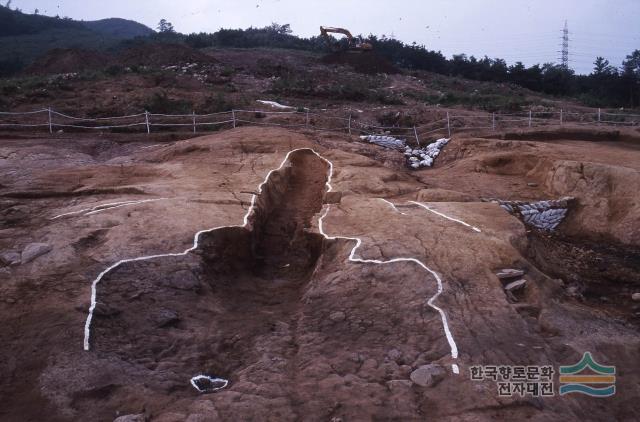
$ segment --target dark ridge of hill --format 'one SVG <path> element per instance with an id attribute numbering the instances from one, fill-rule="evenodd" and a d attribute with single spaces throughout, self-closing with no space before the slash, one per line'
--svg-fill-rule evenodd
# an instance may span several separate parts
<path id="1" fill-rule="evenodd" d="M 39 33 L 49 30 L 59 29 L 78 30 L 82 30 L 83 26 L 81 23 L 67 18 L 62 19 L 60 18 L 37 15 L 26 14 L 0 5 L 0 37 L 27 35 Z"/>
<path id="2" fill-rule="evenodd" d="M 0 77 L 14 75 L 24 68 L 49 51 L 55 49 L 79 49 L 99 51 L 114 47 L 123 41 L 138 37 L 154 34 L 154 31 L 144 25 L 125 19 L 114 18 L 85 22 L 77 21 L 67 18 L 51 17 L 33 14 L 27 14 L 0 5 Z"/>
<path id="3" fill-rule="evenodd" d="M 147 36 L 156 33 L 152 29 L 138 22 L 130 20 L 118 18 L 109 18 L 100 20 L 81 22 L 84 26 L 91 30 L 110 37 L 121 39 L 125 39 L 134 38 L 140 36 Z"/>

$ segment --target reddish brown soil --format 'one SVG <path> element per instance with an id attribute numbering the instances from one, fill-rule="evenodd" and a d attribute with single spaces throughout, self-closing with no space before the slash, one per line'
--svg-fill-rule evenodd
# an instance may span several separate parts
<path id="1" fill-rule="evenodd" d="M 402 157 L 342 134 L 306 134 L 279 129 L 246 127 L 188 140 L 157 143 L 67 135 L 62 139 L 3 139 L 0 146 L 1 202 L 0 252 L 21 251 L 31 242 L 48 242 L 53 250 L 28 263 L 0 268 L 0 420 L 112 420 L 119 415 L 143 413 L 150 421 L 207 420 L 631 420 L 638 413 L 639 377 L 638 304 L 620 299 L 637 289 L 638 214 L 634 180 L 640 170 L 637 145 L 628 142 L 512 141 L 454 137 L 432 169 L 410 172 L 401 167 Z M 526 397 L 498 398 L 495 383 L 469 381 L 469 368 L 474 365 L 573 365 L 589 350 L 600 363 L 617 366 L 616 396 L 599 400 L 573 395 L 540 399 Z M 332 187 L 343 195 L 323 220 L 325 233 L 360 238 L 363 243 L 354 256 L 368 259 L 417 258 L 440 275 L 444 291 L 435 301 L 445 312 L 460 355 L 453 360 L 440 315 L 427 303 L 437 290 L 436 278 L 411 261 L 379 265 L 348 261 L 355 241 L 320 239 L 318 223 L 327 174 L 326 163 L 305 150 L 292 154 L 290 164 L 271 174 L 247 228 L 231 227 L 204 234 L 196 253 L 127 263 L 108 273 L 99 284 L 89 352 L 81 348 L 92 282 L 102 270 L 121 259 L 183 251 L 192 245 L 194 233 L 205 228 L 241 225 L 253 193 L 271 170 L 278 168 L 289 150 L 312 147 L 334 164 Z M 554 238 L 535 238 L 520 221 L 484 198 L 543 199 L 570 194 L 578 202 Z M 494 272 L 505 267 L 526 269 L 527 286 L 515 303 L 508 298 Z M 228 378 L 230 386 L 213 394 L 198 394 L 188 380 L 201 373 Z M 410 382 L 410 372 L 425 364 L 442 365 L 444 378 L 431 388 Z M 79 213 L 53 218 L 113 201 L 159 199 L 92 214 Z M 436 210 L 480 228 L 481 233 L 406 202 L 420 199 Z M 573 285 L 583 286 L 583 299 L 569 293 Z M 459 376 L 450 371 L 453 362 L 461 366 Z M 400 213 L 378 198 L 393 200 Z M 623 285 L 625 290 L 593 287 Z M 592 300 L 594 291 L 608 300 Z"/>
<path id="2" fill-rule="evenodd" d="M 356 72 L 368 74 L 376 74 L 381 73 L 392 74 L 399 73 L 399 70 L 389 61 L 385 58 L 381 56 L 374 51 L 363 52 L 355 51 L 343 51 L 339 52 L 331 53 L 322 58 L 322 62 L 328 64 L 337 64 L 351 66 Z"/>
<path id="3" fill-rule="evenodd" d="M 44 56 L 40 58 L 26 69 L 24 73 L 41 75 L 50 74 L 54 74 L 75 73 L 90 70 L 103 68 L 106 64 L 113 60 L 113 56 L 95 51 L 78 49 L 53 49 Z"/>

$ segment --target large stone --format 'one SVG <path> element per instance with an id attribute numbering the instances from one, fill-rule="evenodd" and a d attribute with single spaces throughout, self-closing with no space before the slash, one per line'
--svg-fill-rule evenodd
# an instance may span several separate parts
<path id="1" fill-rule="evenodd" d="M 21 257 L 20 253 L 13 251 L 7 251 L 0 253 L 0 265 L 6 266 L 10 266 L 19 265 L 21 261 Z"/>
<path id="2" fill-rule="evenodd" d="M 345 320 L 346 318 L 346 316 L 344 312 L 340 311 L 336 311 L 331 313 L 330 312 L 329 319 L 335 322 L 340 322 Z"/>
<path id="3" fill-rule="evenodd" d="M 192 272 L 188 270 L 179 270 L 169 275 L 163 280 L 163 284 L 172 288 L 180 290 L 192 290 L 197 291 L 201 288 L 201 284 L 196 275 Z"/>
<path id="4" fill-rule="evenodd" d="M 525 287 L 526 285 L 526 280 L 524 279 L 521 279 L 514 281 L 507 284 L 504 288 L 506 291 L 510 291 L 510 292 L 518 290 Z"/>
<path id="5" fill-rule="evenodd" d="M 52 246 L 48 244 L 44 243 L 31 243 L 25 247 L 25 248 L 22 252 L 21 259 L 21 263 L 24 264 L 28 263 L 41 256 L 51 251 L 52 250 Z"/>
<path id="6" fill-rule="evenodd" d="M 422 365 L 411 373 L 410 378 L 413 383 L 423 387 L 433 387 L 443 379 L 446 373 L 445 369 L 441 365 L 435 364 Z"/>
<path id="7" fill-rule="evenodd" d="M 154 317 L 154 321 L 156 326 L 160 328 L 166 327 L 175 324 L 180 321 L 179 315 L 175 311 L 168 309 L 160 309 Z"/>
<path id="8" fill-rule="evenodd" d="M 496 276 L 500 279 L 508 279 L 517 277 L 521 277 L 526 273 L 522 270 L 516 269 L 503 269 L 496 273 Z"/>

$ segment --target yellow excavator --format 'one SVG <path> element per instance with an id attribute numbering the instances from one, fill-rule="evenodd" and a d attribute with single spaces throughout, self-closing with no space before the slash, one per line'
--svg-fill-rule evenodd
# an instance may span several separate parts
<path id="1" fill-rule="evenodd" d="M 357 42 L 356 40 L 348 30 L 343 28 L 330 27 L 326 27 L 320 26 L 320 31 L 321 35 L 334 50 L 337 50 L 336 46 L 337 44 L 333 42 L 333 40 L 329 33 L 336 33 L 345 35 L 348 41 L 348 50 L 350 51 L 367 52 L 372 50 L 373 48 L 372 44 L 367 42 Z"/>

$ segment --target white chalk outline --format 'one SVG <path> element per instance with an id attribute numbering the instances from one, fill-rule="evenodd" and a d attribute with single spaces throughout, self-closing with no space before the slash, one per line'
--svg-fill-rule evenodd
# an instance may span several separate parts
<path id="1" fill-rule="evenodd" d="M 279 167 L 268 172 L 264 180 L 257 188 L 257 193 L 252 195 L 250 207 L 244 217 L 242 225 L 229 225 L 216 227 L 199 231 L 194 236 L 193 246 L 180 253 L 171 253 L 152 255 L 120 260 L 105 269 L 93 280 L 91 290 L 91 301 L 87 318 L 85 323 L 83 347 L 86 352 L 90 349 L 90 329 L 94 311 L 96 306 L 97 289 L 97 285 L 105 275 L 114 269 L 125 263 L 142 261 L 165 257 L 174 257 L 185 256 L 198 247 L 199 239 L 202 234 L 212 232 L 224 228 L 238 227 L 241 228 L 247 226 L 249 217 L 253 211 L 257 195 L 262 192 L 262 188 L 274 171 L 278 171 L 283 168 L 292 153 L 301 150 L 309 150 L 321 158 L 323 158 L 311 148 L 298 148 L 288 152 Z"/>
<path id="2" fill-rule="evenodd" d="M 397 212 L 401 214 L 402 215 L 407 215 L 407 214 L 400 211 L 397 208 L 393 203 L 383 198 L 377 198 L 380 200 L 386 203 L 391 206 L 392 209 Z"/>
<path id="3" fill-rule="evenodd" d="M 118 208 L 125 206 L 158 201 L 162 200 L 166 200 L 169 198 L 156 198 L 154 199 L 136 200 L 115 202 L 97 205 L 91 208 L 83 209 L 78 211 L 74 211 L 61 214 L 51 218 L 50 220 L 55 220 L 62 217 L 70 215 L 83 214 L 83 216 L 91 215 L 100 212 L 113 209 Z"/>
<path id="4" fill-rule="evenodd" d="M 326 209 L 320 218 L 318 223 L 320 233 L 328 240 L 343 239 L 356 241 L 356 245 L 352 249 L 347 260 L 354 262 L 380 264 L 388 264 L 398 262 L 411 262 L 416 263 L 432 275 L 437 280 L 437 292 L 427 301 L 428 305 L 437 311 L 440 315 L 447 340 L 451 349 L 451 356 L 454 360 L 458 358 L 458 351 L 457 346 L 449 328 L 447 316 L 442 309 L 433 303 L 443 291 L 443 286 L 442 281 L 438 274 L 416 258 L 395 258 L 385 261 L 370 259 L 355 258 L 356 250 L 361 246 L 362 242 L 360 238 L 344 236 L 330 236 L 325 233 L 323 227 L 323 220 L 331 209 L 329 204 Z M 452 370 L 455 374 L 459 373 L 458 365 L 454 363 L 452 366 Z"/>
<path id="5" fill-rule="evenodd" d="M 228 380 L 222 378 L 212 377 L 202 374 L 192 377 L 190 380 L 191 385 L 199 392 L 201 393 L 214 392 L 226 388 L 229 383 Z M 202 379 L 206 379 L 213 383 L 214 382 L 221 382 L 225 384 L 220 387 L 210 388 L 206 389 L 202 389 L 197 386 L 196 381 Z"/>
<path id="6" fill-rule="evenodd" d="M 200 231 L 195 234 L 193 246 L 181 253 L 172 253 L 147 256 L 130 259 L 121 260 L 112 265 L 99 274 L 97 278 L 92 282 L 91 303 L 88 316 L 85 324 L 84 337 L 84 350 L 89 351 L 90 331 L 91 323 L 96 304 L 97 285 L 107 273 L 125 263 L 134 262 L 164 257 L 171 257 L 184 256 L 198 247 L 199 238 L 201 234 L 211 232 L 222 228 L 233 227 L 245 227 L 248 223 L 248 219 L 254 209 L 257 196 L 262 192 L 262 187 L 266 184 L 272 173 L 283 168 L 292 153 L 304 150 L 310 151 L 329 165 L 329 172 L 325 184 L 328 192 L 332 192 L 333 163 L 311 148 L 298 148 L 288 152 L 279 167 L 268 172 L 264 180 L 257 188 L 257 194 L 252 194 L 251 204 L 243 220 L 243 225 L 222 226 Z M 416 258 L 396 258 L 386 261 L 356 258 L 355 253 L 362 243 L 361 239 L 353 237 L 339 236 L 330 236 L 324 232 L 323 221 L 331 207 L 327 205 L 326 210 L 318 221 L 319 231 L 327 240 L 343 239 L 356 241 L 356 245 L 352 249 L 347 260 L 354 262 L 380 264 L 388 264 L 398 262 L 414 262 L 431 274 L 437 280 L 437 292 L 427 301 L 428 305 L 434 309 L 440 314 L 446 338 L 450 347 L 452 359 L 458 359 L 458 349 L 449 327 L 447 317 L 444 311 L 433 303 L 443 291 L 442 281 L 437 273 Z M 459 366 L 453 362 L 452 368 L 453 374 L 459 374 Z"/>
<path id="7" fill-rule="evenodd" d="M 475 231 L 480 233 L 481 231 L 480 229 L 467 223 L 463 221 L 446 215 L 431 208 L 425 204 L 415 201 L 409 201 L 407 202 L 415 204 L 433 213 L 438 215 L 451 221 L 453 221 L 468 227 L 474 230 Z"/>

